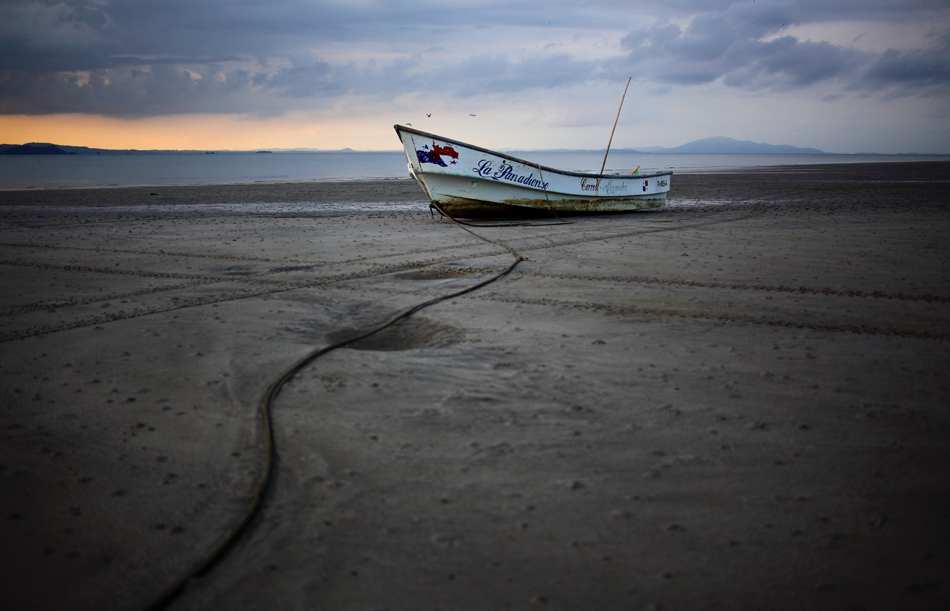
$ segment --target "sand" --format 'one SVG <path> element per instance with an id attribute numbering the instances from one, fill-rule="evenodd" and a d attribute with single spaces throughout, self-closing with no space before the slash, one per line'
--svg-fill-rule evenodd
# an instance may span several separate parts
<path id="1" fill-rule="evenodd" d="M 809 166 L 674 176 L 667 209 L 622 215 L 572 217 L 569 224 L 471 228 L 525 257 L 510 274 L 475 292 L 428 307 L 376 336 L 323 355 L 294 376 L 271 405 L 276 459 L 260 508 L 224 555 L 164 605 L 171 609 L 939 609 L 950 605 L 950 163 Z M 266 463 L 259 407 L 269 386 L 303 356 L 381 323 L 400 311 L 491 277 L 512 264 L 512 255 L 430 215 L 413 181 L 380 181 L 0 192 L 0 398 L 0 591 L 8 609 L 147 609 L 193 572 L 246 516 Z M 397 210 L 326 206 L 391 201 Z"/>

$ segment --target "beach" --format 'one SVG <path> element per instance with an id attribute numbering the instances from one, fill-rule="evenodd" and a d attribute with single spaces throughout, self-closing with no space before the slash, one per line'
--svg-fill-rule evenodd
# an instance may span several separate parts
<path id="1" fill-rule="evenodd" d="M 950 161 L 759 168 L 673 175 L 668 207 L 639 213 L 566 217 L 463 227 L 431 213 L 419 187 L 410 179 L 8 191 L 0 191 L 0 259 L 5 287 L 0 305 L 0 590 L 9 609 L 807 609 L 944 609 L 950 599 Z M 371 336 L 345 344 L 419 305 L 493 279 L 479 289 L 429 305 Z"/>

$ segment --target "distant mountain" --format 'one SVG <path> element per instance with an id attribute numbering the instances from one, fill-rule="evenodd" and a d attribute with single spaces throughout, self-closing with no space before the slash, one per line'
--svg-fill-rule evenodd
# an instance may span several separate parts
<path id="1" fill-rule="evenodd" d="M 0 144 L 0 155 L 64 154 L 77 155 L 102 154 L 128 154 L 142 152 L 135 150 L 117 150 L 92 148 L 80 146 L 58 145 L 47 143 L 29 143 L 21 145 Z"/>
<path id="2" fill-rule="evenodd" d="M 803 148 L 787 145 L 775 145 L 745 141 L 740 141 L 726 137 L 711 137 L 690 142 L 680 146 L 671 148 L 659 147 L 650 147 L 634 149 L 623 149 L 624 151 L 637 152 L 678 153 L 716 154 L 828 154 L 821 150 L 813 148 Z"/>
<path id="3" fill-rule="evenodd" d="M 22 145 L 0 145 L 0 155 L 56 155 L 77 154 L 74 152 L 68 152 L 55 145 L 46 143 L 29 143 Z"/>

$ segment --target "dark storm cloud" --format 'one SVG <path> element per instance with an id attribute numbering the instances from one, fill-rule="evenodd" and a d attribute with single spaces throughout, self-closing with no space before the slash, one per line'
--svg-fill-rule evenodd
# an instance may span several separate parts
<path id="1" fill-rule="evenodd" d="M 896 83 L 915 89 L 930 91 L 936 88 L 945 87 L 950 81 L 950 33 L 943 36 L 938 46 L 926 50 L 902 52 L 889 50 L 876 59 L 862 80 L 861 85 L 875 89 L 880 89 Z"/>
<path id="2" fill-rule="evenodd" d="M 630 33 L 621 42 L 631 53 L 619 64 L 645 71 L 644 78 L 665 84 L 690 85 L 706 83 L 721 79 L 726 85 L 748 89 L 802 87 L 821 81 L 855 73 L 869 58 L 859 52 L 826 43 L 802 42 L 789 35 L 770 40 L 763 40 L 789 26 L 801 23 L 788 6 L 781 5 L 764 7 L 760 10 L 751 3 L 746 5 L 733 5 L 720 12 L 698 15 L 685 29 L 673 24 L 662 23 Z"/>
<path id="3" fill-rule="evenodd" d="M 629 55 L 612 62 L 613 68 L 620 72 L 633 70 L 643 80 L 666 85 L 694 85 L 718 81 L 728 86 L 750 90 L 783 90 L 806 87 L 820 82 L 838 82 L 844 89 L 869 91 L 890 88 L 890 95 L 912 95 L 932 93 L 934 88 L 950 89 L 946 34 L 939 48 L 910 52 L 888 51 L 879 55 L 825 42 L 802 41 L 792 36 L 778 36 L 786 27 L 846 17 L 868 19 L 872 16 L 907 19 L 907 9 L 924 2 L 893 3 L 863 2 L 811 3 L 807 2 L 757 3 L 731 3 L 721 10 L 698 14 L 685 28 L 665 21 L 632 32 L 621 40 Z"/>
<path id="4" fill-rule="evenodd" d="M 408 5 L 287 2 L 184 2 L 170 11 L 166 2 L 149 1 L 90 4 L 26 2 L 0 7 L 0 69 L 0 112 L 31 114 L 80 112 L 129 117 L 195 112 L 241 112 L 275 114 L 297 108 L 314 108 L 343 95 L 362 95 L 386 100 L 411 92 L 440 92 L 463 96 L 536 87 L 551 87 L 589 78 L 590 66 L 567 57 L 512 61 L 503 56 L 470 56 L 455 64 L 420 70 L 423 40 L 444 37 L 459 25 L 483 22 L 516 25 L 538 20 L 536 8 L 439 11 L 437 3 Z M 359 46 L 384 41 L 403 52 L 397 59 L 329 62 L 312 53 L 329 43 Z"/>
<path id="5" fill-rule="evenodd" d="M 931 94 L 948 88 L 948 38 L 919 50 L 876 54 L 779 35 L 786 26 L 847 19 L 908 21 L 946 17 L 948 10 L 922 0 L 796 0 L 782 1 L 674 0 L 663 5 L 615 0 L 584 2 L 573 0 L 524 1 L 516 4 L 493 1 L 459 6 L 427 0 L 408 2 L 318 2 L 299 0 L 183 0 L 170 6 L 167 0 L 16 0 L 0 5 L 0 113 L 38 114 L 80 112 L 125 117 L 204 112 L 277 114 L 299 108 L 318 108 L 350 94 L 383 101 L 407 94 L 469 97 L 577 85 L 594 79 L 634 77 L 664 87 L 684 87 L 714 82 L 747 90 L 783 90 L 833 82 L 842 89 L 898 95 Z M 632 26 L 642 11 L 660 11 L 670 20 L 631 30 L 623 40 L 624 55 L 597 61 L 562 54 L 509 58 L 504 47 L 491 54 L 464 51 L 475 31 L 489 32 L 503 24 L 511 32 L 543 32 L 549 25 L 581 32 Z M 352 49 L 355 59 L 337 59 L 340 49 Z M 430 49 L 439 44 L 452 46 L 452 54 Z M 364 49 L 387 50 L 378 60 Z M 324 54 L 329 45 L 338 53 Z"/>
<path id="6" fill-rule="evenodd" d="M 691 85 L 706 83 L 721 79 L 728 86 L 750 89 L 781 89 L 807 86 L 823 80 L 848 77 L 857 73 L 872 58 L 869 54 L 826 43 L 802 42 L 789 35 L 766 41 L 759 40 L 757 35 L 715 36 L 716 26 L 704 31 L 691 26 L 686 32 L 668 24 L 648 31 L 636 32 L 622 39 L 624 46 L 631 49 L 630 55 L 617 62 L 624 68 L 633 67 L 646 79 L 666 84 Z"/>

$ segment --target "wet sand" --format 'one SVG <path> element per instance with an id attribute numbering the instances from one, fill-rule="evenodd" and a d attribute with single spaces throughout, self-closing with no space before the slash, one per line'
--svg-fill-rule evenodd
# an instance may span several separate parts
<path id="1" fill-rule="evenodd" d="M 316 359 L 291 380 L 271 406 L 277 460 L 259 512 L 224 555 L 166 606 L 172 609 L 700 609 L 942 609 L 950 605 L 950 206 L 950 162 L 789 167 L 674 176 L 669 207 L 639 214 L 573 217 L 570 224 L 472 228 L 524 256 L 513 272 L 476 292 L 431 306 L 384 332 Z M 259 407 L 270 384 L 302 357 L 430 299 L 487 279 L 512 263 L 512 255 L 430 215 L 417 186 L 409 180 L 0 192 L 0 398 L 0 590 L 11 609 L 146 609 L 199 565 L 246 516 L 266 461 Z M 413 210 L 339 211 L 327 203 L 419 202 Z M 296 204 L 274 212 L 213 204 Z"/>

